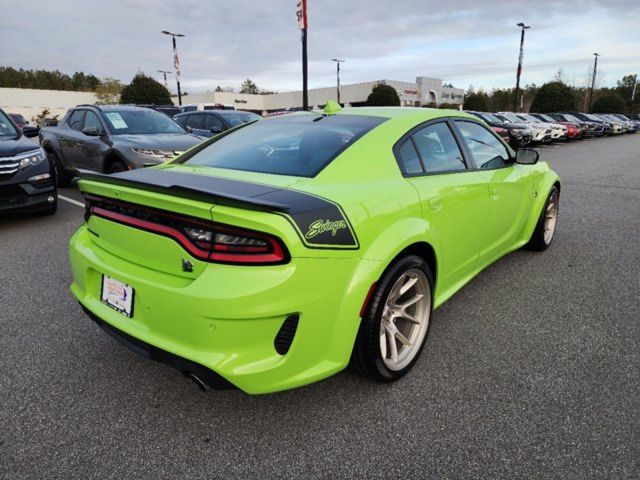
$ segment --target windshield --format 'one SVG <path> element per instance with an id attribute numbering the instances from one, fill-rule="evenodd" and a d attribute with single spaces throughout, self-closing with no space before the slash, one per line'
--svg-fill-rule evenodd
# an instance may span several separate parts
<path id="1" fill-rule="evenodd" d="M 240 112 L 228 113 L 225 111 L 220 111 L 219 113 L 228 123 L 232 127 L 245 123 L 252 121 L 262 119 L 259 115 L 248 112 Z"/>
<path id="2" fill-rule="evenodd" d="M 9 119 L 4 113 L 5 112 L 0 111 L 0 140 L 6 140 L 15 138 L 18 136 L 18 132 Z"/>
<path id="3" fill-rule="evenodd" d="M 505 118 L 508 122 L 515 123 L 520 123 L 523 121 L 516 116 L 517 115 L 506 113 L 502 113 L 498 116 Z"/>
<path id="4" fill-rule="evenodd" d="M 555 123 L 556 121 L 556 120 L 548 115 L 544 114 L 539 114 L 544 120 L 548 122 Z"/>
<path id="5" fill-rule="evenodd" d="M 476 115 L 478 116 L 487 122 L 492 123 L 504 123 L 504 122 L 495 116 L 491 114 L 487 113 L 477 113 Z"/>
<path id="6" fill-rule="evenodd" d="M 165 114 L 149 109 L 124 110 L 106 111 L 104 115 L 112 133 L 116 135 L 145 134 L 177 134 L 186 132 L 179 125 Z"/>
<path id="7" fill-rule="evenodd" d="M 360 137 L 385 120 L 384 118 L 355 115 L 322 116 L 313 114 L 280 116 L 250 124 L 218 139 L 193 155 L 185 157 L 184 163 L 190 165 L 199 165 L 237 170 L 293 176 L 313 177 L 342 151 L 351 145 Z"/>
<path id="8" fill-rule="evenodd" d="M 564 114 L 564 118 L 569 121 L 572 122 L 581 123 L 581 120 L 573 116 L 568 114 Z"/>
<path id="9" fill-rule="evenodd" d="M 544 123 L 543 121 L 536 117 L 530 114 L 523 114 L 519 116 L 523 118 L 527 121 L 529 121 L 535 123 Z"/>

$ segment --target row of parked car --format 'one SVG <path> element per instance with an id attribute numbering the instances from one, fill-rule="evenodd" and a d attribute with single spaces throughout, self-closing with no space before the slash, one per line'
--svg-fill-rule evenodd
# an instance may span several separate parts
<path id="1" fill-rule="evenodd" d="M 576 112 L 562 112 L 545 114 L 502 112 L 495 113 L 468 111 L 472 114 L 485 121 L 508 143 L 515 148 L 522 147 L 532 144 L 541 144 L 570 141 L 587 138 L 617 135 L 627 133 L 635 133 L 640 130 L 640 118 L 637 113 L 633 115 L 613 114 L 591 114 Z"/>
<path id="2" fill-rule="evenodd" d="M 211 109 L 194 109 L 171 117 L 167 111 L 145 106 L 121 105 L 79 105 L 68 111 L 60 121 L 41 129 L 29 125 L 22 116 L 0 112 L 0 213 L 8 211 L 23 211 L 52 214 L 57 210 L 57 187 L 69 186 L 77 169 L 111 173 L 160 164 L 178 155 L 209 137 L 244 123 L 262 118 L 252 113 L 221 108 Z M 29 138 L 39 137 L 39 145 Z"/>
<path id="3" fill-rule="evenodd" d="M 19 209 L 37 212 L 54 213 L 57 207 L 56 188 L 69 186 L 77 169 L 111 173 L 160 164 L 178 155 L 207 138 L 244 123 L 255 121 L 262 118 L 254 113 L 207 105 L 191 106 L 178 114 L 158 106 L 107 105 L 80 105 L 68 111 L 58 123 L 40 129 L 29 125 L 23 117 L 0 112 L 0 212 Z M 488 123 L 505 141 L 515 148 L 558 141 L 570 141 L 575 139 L 636 132 L 640 127 L 640 117 L 617 114 L 601 115 L 578 113 L 558 113 L 546 114 L 469 112 Z M 39 137 L 39 145 L 25 137 Z"/>

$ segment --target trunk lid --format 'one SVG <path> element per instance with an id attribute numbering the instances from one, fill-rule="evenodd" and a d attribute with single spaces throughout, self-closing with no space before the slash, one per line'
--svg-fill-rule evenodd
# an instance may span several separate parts
<path id="1" fill-rule="evenodd" d="M 151 269 L 189 279 L 196 279 L 202 272 L 209 262 L 196 258 L 176 239 L 161 232 L 150 232 L 118 220 L 118 215 L 124 215 L 138 222 L 156 222 L 160 214 L 166 224 L 166 217 L 175 216 L 181 226 L 186 219 L 195 225 L 221 221 L 238 226 L 271 233 L 280 237 L 285 236 L 291 227 L 281 215 L 273 215 L 273 212 L 285 211 L 287 206 L 276 201 L 261 199 L 264 195 L 275 192 L 299 182 L 299 178 L 201 167 L 173 166 L 169 164 L 158 167 L 136 170 L 113 175 L 106 175 L 80 171 L 81 179 L 79 185 L 89 209 L 93 208 L 95 214 L 88 215 L 87 226 L 93 242 L 103 250 L 122 259 Z M 221 210 L 219 214 L 214 214 L 217 207 Z M 107 218 L 99 212 L 113 216 Z M 178 227 L 179 232 L 185 233 L 183 228 Z"/>

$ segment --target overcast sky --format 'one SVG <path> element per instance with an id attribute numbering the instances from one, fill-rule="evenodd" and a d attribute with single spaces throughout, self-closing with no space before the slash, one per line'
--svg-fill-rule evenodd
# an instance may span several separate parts
<path id="1" fill-rule="evenodd" d="M 309 32 L 309 79 L 311 88 L 335 84 L 335 65 L 329 59 L 340 56 L 348 61 L 341 67 L 343 84 L 382 79 L 413 81 L 420 75 L 437 77 L 464 89 L 471 85 L 486 88 L 513 86 L 518 53 L 519 29 L 514 25 L 522 20 L 533 27 L 526 34 L 522 83 L 542 83 L 551 79 L 560 67 L 570 82 L 583 84 L 595 51 L 601 53 L 602 84 L 613 84 L 625 74 L 640 73 L 640 0 L 577 1 L 439 0 L 308 0 Z M 216 85 L 238 87 L 245 78 L 252 78 L 261 88 L 280 91 L 301 89 L 300 36 L 295 17 L 295 0 L 125 0 L 117 1 L 59 0 L 52 2 L 29 0 L 0 0 L 0 65 L 26 68 L 57 69 L 66 73 L 82 71 L 102 77 L 114 77 L 128 82 L 138 69 L 159 79 L 158 70 L 172 70 L 170 38 L 159 32 L 164 29 L 188 35 L 179 41 L 183 89 L 192 92 L 214 89 Z"/>

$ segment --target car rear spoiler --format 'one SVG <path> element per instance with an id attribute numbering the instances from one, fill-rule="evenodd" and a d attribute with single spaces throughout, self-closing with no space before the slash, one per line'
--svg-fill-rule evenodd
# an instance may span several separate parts
<path id="1" fill-rule="evenodd" d="M 272 211 L 286 212 L 292 209 L 290 205 L 266 199 L 260 197 L 283 189 L 277 187 L 203 175 L 180 172 L 151 169 L 138 169 L 109 175 L 81 169 L 76 169 L 80 179 L 162 193 L 236 207 Z"/>
<path id="2" fill-rule="evenodd" d="M 80 169 L 76 170 L 81 180 L 84 180 L 135 188 L 234 207 L 272 212 L 284 216 L 293 225 L 304 244 L 309 248 L 336 249 L 359 249 L 359 243 L 355 232 L 341 206 L 325 198 L 313 194 L 286 188 L 207 175 L 201 175 L 168 169 L 144 168 L 109 175 Z"/>

